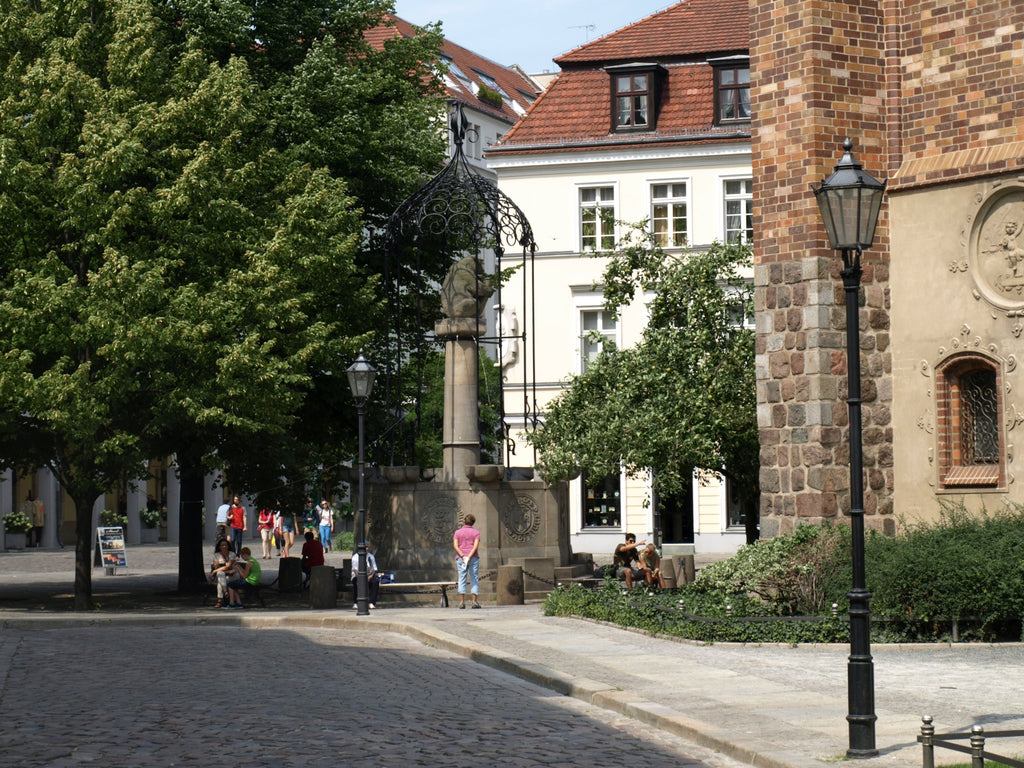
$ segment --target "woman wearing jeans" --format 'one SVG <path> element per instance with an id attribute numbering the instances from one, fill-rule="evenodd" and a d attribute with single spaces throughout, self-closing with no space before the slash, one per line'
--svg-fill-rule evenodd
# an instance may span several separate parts
<path id="1" fill-rule="evenodd" d="M 475 522 L 475 516 L 471 514 L 466 514 L 463 526 L 455 532 L 453 539 L 453 545 L 457 554 L 458 586 L 458 591 L 460 598 L 460 609 L 465 609 L 465 597 L 467 582 L 467 574 L 471 584 L 470 588 L 472 595 L 472 608 L 477 609 L 481 607 L 478 601 L 479 587 L 479 555 L 480 533 L 472 527 Z"/>

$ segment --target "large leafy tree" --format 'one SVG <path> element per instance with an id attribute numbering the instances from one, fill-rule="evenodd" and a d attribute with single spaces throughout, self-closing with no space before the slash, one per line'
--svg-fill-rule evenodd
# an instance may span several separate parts
<path id="1" fill-rule="evenodd" d="M 186 6 L 138 0 L 68 0 L 54 4 L 14 0 L 0 16 L 0 463 L 22 470 L 50 465 L 74 503 L 76 515 L 75 607 L 91 605 L 91 508 L 99 494 L 139 475 L 147 457 L 175 451 L 199 478 L 204 459 L 249 466 L 243 457 L 268 449 L 282 452 L 267 463 L 282 473 L 316 375 L 352 357 L 373 329 L 377 299 L 359 259 L 366 223 L 339 170 L 313 160 L 317 126 L 305 124 L 310 136 L 299 137 L 300 119 L 282 117 L 282 107 L 318 59 L 332 60 L 339 38 L 323 34 L 292 35 L 281 27 L 254 46 L 268 61 L 263 67 L 237 39 L 218 52 L 205 32 L 220 40 L 250 26 L 257 3 L 225 3 L 231 16 L 192 26 L 182 21 Z M 200 509 L 182 510 L 183 551 L 193 552 L 189 579 L 199 580 Z M 385 6 L 358 2 L 366 21 Z M 388 148 L 379 145 L 366 154 L 383 164 Z M 337 117 L 324 114 L 310 122 L 330 125 Z M 300 18 L 307 3 L 288 6 Z M 268 71 L 291 72 L 276 79 Z"/>
<path id="2" fill-rule="evenodd" d="M 653 470 L 653 487 L 662 496 L 672 495 L 688 485 L 694 468 L 724 473 L 753 510 L 757 494 L 758 446 L 754 368 L 754 332 L 742 322 L 752 312 L 752 288 L 741 272 L 751 263 L 748 247 L 716 243 L 705 250 L 669 254 L 661 250 L 641 226 L 629 233 L 617 251 L 610 255 L 604 276 L 604 306 L 617 313 L 641 291 L 654 292 L 649 304 L 650 320 L 638 345 L 622 350 L 607 347 L 582 375 L 571 377 L 567 387 L 546 410 L 542 424 L 534 436 L 543 473 L 552 480 L 570 477 L 582 470 L 593 476 L 611 475 L 621 467 L 632 477 Z M 748 538 L 756 528 L 756 517 L 749 515 Z"/>

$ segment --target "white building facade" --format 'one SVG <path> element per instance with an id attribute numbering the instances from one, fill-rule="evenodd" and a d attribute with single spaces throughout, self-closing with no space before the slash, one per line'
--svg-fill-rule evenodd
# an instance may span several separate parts
<path id="1" fill-rule="evenodd" d="M 518 271 L 504 290 L 503 303 L 523 319 L 534 313 L 526 343 L 535 359 L 536 407 L 540 413 L 563 388 L 567 376 L 584 372 L 606 338 L 620 348 L 638 343 L 647 320 L 646 303 L 640 298 L 614 318 L 604 307 L 601 282 L 607 259 L 593 254 L 612 250 L 630 224 L 647 221 L 666 250 L 698 249 L 715 241 L 752 240 L 753 230 L 747 19 L 745 2 L 689 0 L 556 58 L 563 72 L 507 137 L 485 155 L 502 191 L 520 206 L 531 224 L 538 248 L 531 270 Z M 649 541 L 659 535 L 666 552 L 731 552 L 745 541 L 742 513 L 730 500 L 730 490 L 718 475 L 695 472 L 691 490 L 677 498 L 653 500 L 649 481 L 616 476 L 604 478 L 579 477 L 571 482 L 569 511 L 572 551 L 609 554 L 627 531 Z M 506 415 L 517 436 L 516 452 L 505 460 L 512 465 L 531 466 L 535 456 L 525 437 L 529 408 L 525 408 L 518 361 L 506 371 Z M 523 280 L 534 284 L 524 293 Z"/>

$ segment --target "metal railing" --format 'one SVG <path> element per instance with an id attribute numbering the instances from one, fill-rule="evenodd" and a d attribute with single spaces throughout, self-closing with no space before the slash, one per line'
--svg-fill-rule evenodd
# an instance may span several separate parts
<path id="1" fill-rule="evenodd" d="M 1014 759 L 985 750 L 986 739 L 1024 736 L 1024 730 L 993 731 L 986 734 L 983 725 L 974 725 L 969 732 L 960 732 L 936 734 L 932 717 L 925 714 L 922 718 L 921 734 L 916 739 L 922 746 L 922 768 L 935 768 L 935 748 L 938 747 L 971 755 L 972 768 L 984 768 L 985 760 L 993 760 L 1013 768 L 1024 768 L 1024 761 Z M 968 740 L 969 745 L 954 743 L 958 741 Z"/>

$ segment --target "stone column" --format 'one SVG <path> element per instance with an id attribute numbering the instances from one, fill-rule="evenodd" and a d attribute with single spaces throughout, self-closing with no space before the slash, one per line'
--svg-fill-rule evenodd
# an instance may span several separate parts
<path id="1" fill-rule="evenodd" d="M 177 468 L 176 461 L 172 458 L 168 463 L 166 474 L 167 500 L 166 504 L 167 524 L 167 543 L 179 543 L 180 531 L 180 497 L 181 493 L 180 480 L 177 474 Z"/>
<path id="2" fill-rule="evenodd" d="M 218 483 L 219 477 L 214 473 L 209 473 L 205 476 L 204 491 L 204 505 L 205 509 L 204 528 L 204 540 L 213 543 L 216 537 L 216 516 L 218 508 L 222 502 L 223 493 Z"/>
<path id="3" fill-rule="evenodd" d="M 129 486 L 127 493 L 126 509 L 128 520 L 126 539 L 126 544 L 139 544 L 141 540 L 141 533 L 142 521 L 138 514 L 140 509 L 146 508 L 148 499 L 145 475 L 136 480 L 136 486 L 133 488 Z"/>
<path id="4" fill-rule="evenodd" d="M 38 473 L 39 489 L 39 500 L 43 503 L 44 518 L 43 546 L 47 548 L 56 547 L 58 543 L 57 529 L 58 521 L 58 496 L 61 492 L 61 487 L 52 471 L 47 468 L 42 468 Z"/>
<path id="5" fill-rule="evenodd" d="M 445 341 L 445 375 L 444 394 L 443 454 L 444 481 L 466 481 L 465 467 L 480 463 L 480 445 L 478 399 L 478 359 L 476 338 L 483 328 L 483 320 L 476 318 L 449 318 L 436 323 L 435 330 L 437 337 Z"/>
<path id="6" fill-rule="evenodd" d="M 13 471 L 8 469 L 4 471 L 0 476 L 0 519 L 7 514 L 14 511 L 14 482 Z"/>

